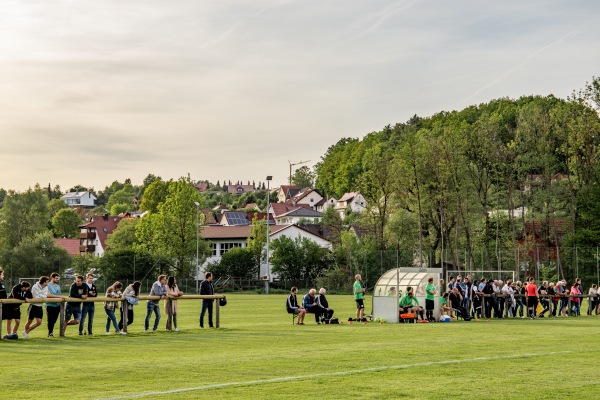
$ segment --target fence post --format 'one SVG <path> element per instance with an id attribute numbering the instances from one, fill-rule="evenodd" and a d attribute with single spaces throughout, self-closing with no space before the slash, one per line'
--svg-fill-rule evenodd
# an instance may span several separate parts
<path id="1" fill-rule="evenodd" d="M 568 298 L 567 311 L 568 315 L 571 316 L 571 295 L 569 294 Z"/>
<path id="2" fill-rule="evenodd" d="M 60 308 L 59 327 L 59 335 L 62 337 L 66 336 L 65 335 L 65 308 L 66 302 L 62 301 L 59 308 Z"/>
<path id="3" fill-rule="evenodd" d="M 123 331 L 121 332 L 127 332 L 128 326 L 128 300 L 124 299 L 121 306 L 122 308 L 122 313 L 121 311 L 123 325 L 121 330 Z"/>
<path id="4" fill-rule="evenodd" d="M 0 304 L 0 339 L 2 336 L 2 310 L 3 306 L 4 305 Z M 7 333 L 10 334 L 10 332 Z"/>
<path id="5" fill-rule="evenodd" d="M 215 325 L 217 329 L 220 327 L 220 299 L 215 299 L 216 305 L 216 323 Z"/>
<path id="6" fill-rule="evenodd" d="M 485 318 L 487 319 L 485 311 L 486 297 L 485 299 L 486 294 L 483 294 L 482 297 L 482 319 Z"/>

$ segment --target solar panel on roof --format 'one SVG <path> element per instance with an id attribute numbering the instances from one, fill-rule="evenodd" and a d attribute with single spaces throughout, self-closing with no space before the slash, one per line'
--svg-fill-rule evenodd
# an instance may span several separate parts
<path id="1" fill-rule="evenodd" d="M 251 222 L 247 219 L 247 214 L 242 212 L 228 212 L 227 215 L 227 221 L 228 219 L 230 225 L 250 225 Z"/>

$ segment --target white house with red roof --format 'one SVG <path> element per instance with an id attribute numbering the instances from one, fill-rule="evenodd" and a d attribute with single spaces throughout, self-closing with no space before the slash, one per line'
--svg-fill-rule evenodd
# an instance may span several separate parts
<path id="1" fill-rule="evenodd" d="M 313 189 L 309 188 L 305 188 L 300 191 L 292 197 L 284 202 L 291 204 L 307 204 L 312 208 L 316 210 L 316 207 L 319 202 L 323 200 L 323 196 L 320 195 L 320 193 Z"/>
<path id="2" fill-rule="evenodd" d="M 303 189 L 299 186 L 291 185 L 281 185 L 277 192 L 277 198 L 280 203 L 281 203 L 285 202 L 293 197 L 301 191 Z"/>
<path id="3" fill-rule="evenodd" d="M 362 213 L 366 209 L 367 205 L 366 201 L 362 195 L 358 192 L 350 192 L 344 194 L 337 202 L 335 209 L 339 213 L 341 218 L 343 219 L 347 210 L 351 210 L 353 212 Z"/>
<path id="4" fill-rule="evenodd" d="M 106 215 L 102 216 L 93 216 L 91 221 L 85 224 L 80 225 L 79 249 L 80 255 L 91 254 L 98 256 L 102 256 L 106 248 L 106 239 L 116 228 L 122 217 L 118 216 L 111 216 Z"/>
<path id="5" fill-rule="evenodd" d="M 201 236 L 210 243 L 212 250 L 212 255 L 210 255 L 201 267 L 201 271 L 205 271 L 208 264 L 218 262 L 225 253 L 235 247 L 246 247 L 247 243 L 247 239 L 251 237 L 252 225 L 241 225 L 237 226 L 205 226 L 201 228 Z M 285 236 L 294 239 L 298 237 L 306 238 L 325 248 L 331 249 L 331 242 L 316 234 L 296 225 L 273 225 L 269 227 L 269 240 L 274 240 L 280 237 Z M 267 265 L 263 263 L 260 270 L 260 276 L 266 275 L 267 271 Z"/>

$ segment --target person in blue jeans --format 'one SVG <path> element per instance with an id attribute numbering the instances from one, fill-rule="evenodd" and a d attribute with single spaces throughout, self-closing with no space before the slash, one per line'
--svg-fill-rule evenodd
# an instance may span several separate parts
<path id="1" fill-rule="evenodd" d="M 156 331 L 161 317 L 159 302 L 160 300 L 148 300 L 147 305 L 147 312 L 145 320 L 145 332 L 149 332 L 149 325 L 152 314 L 154 311 L 155 317 L 153 331 Z M 149 296 L 160 296 L 160 299 L 165 299 L 167 294 L 166 283 L 167 279 L 166 275 L 162 274 L 163 275 L 159 275 L 157 281 L 153 284 Z"/>
<path id="2" fill-rule="evenodd" d="M 207 310 L 208 312 L 208 319 L 209 327 L 214 327 L 213 322 L 213 307 L 214 299 L 203 299 L 202 305 L 202 309 L 199 321 L 200 325 L 200 328 L 204 328 L 204 316 Z M 214 295 L 214 289 L 212 283 L 213 276 L 211 272 L 205 272 L 205 280 L 202 282 L 200 292 L 201 295 Z"/>
<path id="3" fill-rule="evenodd" d="M 118 301 L 104 301 L 104 310 L 107 315 L 106 330 L 106 335 L 110 334 L 110 328 L 111 322 L 114 327 L 117 334 L 127 335 L 127 333 L 119 330 L 116 318 L 114 312 L 117 307 Z M 121 288 L 122 290 L 122 284 L 117 280 L 113 285 L 108 288 L 106 293 L 106 297 L 116 299 L 122 296 Z"/>
<path id="4" fill-rule="evenodd" d="M 93 332 L 92 329 L 95 310 L 95 302 L 84 302 L 82 306 L 82 312 L 81 319 L 79 325 L 79 335 L 83 335 L 86 319 L 88 317 L 87 331 L 85 333 L 92 336 Z M 94 276 L 91 272 L 86 275 L 86 282 L 85 284 L 87 287 L 88 298 L 93 298 L 97 297 L 97 289 L 94 283 Z"/>

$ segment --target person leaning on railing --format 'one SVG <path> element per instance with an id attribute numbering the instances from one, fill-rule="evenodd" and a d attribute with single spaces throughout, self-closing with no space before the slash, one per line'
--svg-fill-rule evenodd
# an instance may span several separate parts
<path id="1" fill-rule="evenodd" d="M 140 281 L 135 281 L 135 282 L 127 286 L 123 292 L 123 296 L 126 300 L 127 308 L 127 325 L 131 325 L 134 321 L 134 315 L 133 306 L 138 304 L 139 300 L 139 294 L 141 286 L 142 285 Z M 120 330 L 124 329 L 123 328 L 123 318 L 124 312 L 121 306 L 121 316 L 120 320 L 118 324 Z"/>
<path id="2" fill-rule="evenodd" d="M 571 314 L 579 317 L 580 313 L 581 297 L 576 297 L 582 294 L 579 281 L 576 281 L 571 288 L 570 294 L 575 297 L 571 297 Z"/>
<path id="3" fill-rule="evenodd" d="M 127 333 L 120 330 L 118 326 L 114 312 L 117 306 L 118 301 L 112 301 L 108 300 L 104 302 L 104 310 L 107 315 L 106 330 L 106 335 L 110 334 L 110 328 L 111 322 L 114 327 L 117 334 L 127 335 Z M 113 285 L 108 288 L 106 292 L 106 297 L 110 299 L 110 298 L 115 299 L 121 298 L 122 294 L 121 292 L 122 284 L 117 280 Z"/>
<path id="4" fill-rule="evenodd" d="M 23 333 L 23 338 L 29 338 L 29 333 L 36 328 L 42 324 L 43 312 L 43 303 L 34 303 L 29 306 L 28 311 L 28 320 L 25 326 Z M 41 276 L 36 284 L 34 284 L 31 290 L 33 299 L 47 298 L 48 288 L 48 283 L 50 279 L 48 276 Z M 35 318 L 36 323 L 32 323 Z"/>
<path id="5" fill-rule="evenodd" d="M 20 325 L 21 313 L 20 309 L 21 304 L 6 304 L 7 335 L 3 338 L 14 339 L 18 338 L 18 330 Z M 26 302 L 33 297 L 29 287 L 31 287 L 30 283 L 26 281 L 23 281 L 12 288 L 11 293 L 8 297 Z M 14 321 L 14 325 L 11 327 L 13 321 Z"/>
<path id="6" fill-rule="evenodd" d="M 591 315 L 595 310 L 595 315 L 598 315 L 598 288 L 596 284 L 593 284 L 589 290 L 588 295 L 589 293 L 588 302 L 588 310 L 587 315 Z"/>

